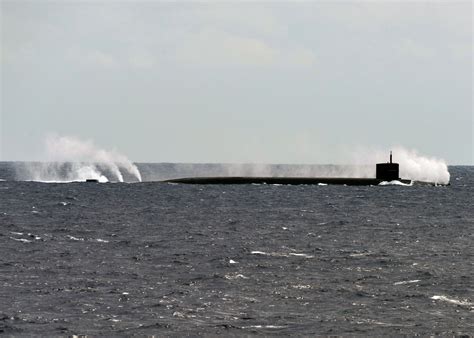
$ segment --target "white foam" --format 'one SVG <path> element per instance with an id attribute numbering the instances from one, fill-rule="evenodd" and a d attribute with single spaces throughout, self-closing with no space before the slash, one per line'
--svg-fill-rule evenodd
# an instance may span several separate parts
<path id="1" fill-rule="evenodd" d="M 466 300 L 459 300 L 451 298 L 449 298 L 443 295 L 437 295 L 430 297 L 430 298 L 434 300 L 438 300 L 454 304 L 464 306 L 474 306 L 474 303 Z"/>
<path id="2" fill-rule="evenodd" d="M 303 253 L 297 253 L 293 252 L 287 253 L 279 253 L 275 252 L 269 253 L 261 251 L 251 251 L 251 254 L 260 255 L 270 256 L 277 257 L 297 257 L 310 258 L 314 258 L 314 256 Z"/>
<path id="3" fill-rule="evenodd" d="M 354 322 L 357 324 L 363 324 L 367 323 L 384 326 L 391 327 L 389 326 L 398 327 L 404 327 L 408 325 L 404 324 L 400 324 L 390 323 L 378 321 L 371 319 L 358 319 L 358 320 Z"/>
<path id="4" fill-rule="evenodd" d="M 106 243 L 110 243 L 109 242 L 108 240 L 101 239 L 99 238 L 95 240 L 98 242 Z"/>
<path id="5" fill-rule="evenodd" d="M 252 251 L 251 254 L 262 255 L 270 255 L 272 254 L 260 251 Z"/>
<path id="6" fill-rule="evenodd" d="M 248 326 L 243 326 L 242 329 L 248 329 L 252 328 L 263 329 L 261 328 L 268 329 L 280 329 L 285 328 L 288 326 L 271 325 L 252 325 Z"/>
<path id="7" fill-rule="evenodd" d="M 22 242 L 25 243 L 31 243 L 32 241 L 25 239 L 21 238 L 17 238 L 9 237 L 12 239 L 16 241 Z"/>
<path id="8" fill-rule="evenodd" d="M 422 280 L 407 280 L 409 281 L 404 281 L 396 282 L 392 285 L 403 285 L 407 284 L 420 282 Z"/>
<path id="9" fill-rule="evenodd" d="M 67 235 L 68 238 L 75 241 L 84 241 L 84 240 L 83 238 L 79 238 L 69 235 Z"/>
<path id="10" fill-rule="evenodd" d="M 394 181 L 383 181 L 378 184 L 381 186 L 413 186 L 413 181 L 412 181 L 409 183 L 404 183 L 397 180 L 392 180 Z"/>
<path id="11" fill-rule="evenodd" d="M 67 173 L 66 179 L 43 179 L 46 178 L 53 177 L 55 178 L 60 177 L 60 168 L 61 164 L 55 163 L 42 163 L 40 167 L 30 168 L 30 175 L 34 178 L 26 181 L 44 183 L 65 183 L 86 182 L 87 179 L 92 179 L 96 180 L 100 183 L 105 183 L 109 182 L 108 178 L 100 173 L 99 169 L 93 164 L 75 163 L 71 163 L 71 171 Z"/>
<path id="12" fill-rule="evenodd" d="M 28 182 L 34 182 L 52 184 L 60 184 L 73 183 L 77 183 L 86 182 L 87 179 L 97 179 L 99 183 L 107 183 L 109 182 L 107 178 L 108 177 L 102 176 L 97 177 L 91 176 L 86 176 L 84 177 L 80 177 L 76 180 L 25 180 Z"/>
<path id="13" fill-rule="evenodd" d="M 358 253 L 353 253 L 348 256 L 352 257 L 362 257 L 367 256 L 371 254 L 371 252 L 362 252 Z"/>
<path id="14" fill-rule="evenodd" d="M 308 258 L 314 258 L 314 256 L 302 253 L 290 253 L 287 255 L 292 256 L 294 256 Z"/>
<path id="15" fill-rule="evenodd" d="M 311 285 L 292 285 L 292 288 L 299 289 L 310 289 L 311 287 Z"/>
<path id="16" fill-rule="evenodd" d="M 241 279 L 249 279 L 249 277 L 245 276 L 242 274 L 227 274 L 226 273 L 225 278 L 230 280 Z"/>

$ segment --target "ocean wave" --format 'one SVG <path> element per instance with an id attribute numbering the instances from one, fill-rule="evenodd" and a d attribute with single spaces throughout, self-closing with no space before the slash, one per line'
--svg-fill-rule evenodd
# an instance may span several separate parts
<path id="1" fill-rule="evenodd" d="M 287 253 L 269 252 L 271 253 L 260 251 L 251 251 L 251 254 L 256 255 L 270 256 L 277 257 L 295 257 L 310 258 L 314 258 L 314 256 L 303 253 L 297 253 L 293 252 Z"/>
<path id="2" fill-rule="evenodd" d="M 76 183 L 84 183 L 87 181 L 85 180 L 27 180 L 24 182 L 48 183 L 46 184 L 59 184 Z M 99 183 L 109 183 L 109 181 L 100 181 L 99 179 Z"/>
<path id="3" fill-rule="evenodd" d="M 458 300 L 453 298 L 449 298 L 443 295 L 436 295 L 429 298 L 432 298 L 430 299 L 442 301 L 458 305 L 463 306 L 465 306 L 474 307 L 474 303 L 466 300 Z"/>
<path id="4" fill-rule="evenodd" d="M 381 186 L 387 186 L 391 185 L 396 186 L 413 186 L 413 181 L 407 184 L 408 183 L 404 183 L 397 180 L 392 180 L 394 181 L 383 181 L 378 184 Z"/>
<path id="5" fill-rule="evenodd" d="M 422 280 L 408 280 L 406 281 L 402 281 L 396 282 L 392 285 L 403 285 L 407 284 L 416 283 L 420 282 Z"/>

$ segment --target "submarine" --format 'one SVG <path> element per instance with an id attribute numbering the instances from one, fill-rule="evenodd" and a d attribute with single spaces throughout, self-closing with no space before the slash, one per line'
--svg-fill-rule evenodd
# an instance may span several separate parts
<path id="1" fill-rule="evenodd" d="M 293 185 L 335 185 L 364 186 L 379 185 L 384 182 L 388 182 L 397 181 L 404 185 L 418 184 L 425 185 L 440 185 L 432 182 L 416 181 L 408 179 L 403 179 L 399 177 L 399 164 L 392 161 L 392 152 L 390 152 L 390 161 L 385 163 L 376 163 L 376 178 L 360 178 L 338 177 L 261 177 L 243 176 L 191 177 L 179 178 L 162 181 L 166 183 L 193 184 L 209 185 L 214 184 L 228 185 L 233 184 L 270 184 Z"/>

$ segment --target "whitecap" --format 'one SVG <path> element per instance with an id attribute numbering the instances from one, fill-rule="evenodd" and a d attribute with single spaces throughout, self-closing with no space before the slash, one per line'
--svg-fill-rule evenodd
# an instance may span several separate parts
<path id="1" fill-rule="evenodd" d="M 80 182 L 78 181 L 68 181 L 52 180 L 24 180 L 27 182 L 45 183 L 67 183 Z"/>
<path id="2" fill-rule="evenodd" d="M 268 256 L 277 257 L 290 257 L 287 254 L 283 253 L 271 252 L 271 253 L 260 251 L 252 251 L 251 254 L 258 255 Z"/>
<path id="3" fill-rule="evenodd" d="M 22 238 L 17 238 L 9 237 L 12 239 L 16 241 L 17 241 L 25 243 L 31 243 L 32 241 Z"/>
<path id="4" fill-rule="evenodd" d="M 397 324 L 384 322 L 378 321 L 371 319 L 360 319 L 354 322 L 357 324 L 363 324 L 368 323 L 378 325 L 385 326 L 402 327 L 409 326 L 411 325 L 401 324 Z"/>
<path id="5" fill-rule="evenodd" d="M 371 254 L 371 252 L 359 252 L 355 253 L 349 254 L 350 257 L 362 257 L 367 256 Z"/>
<path id="6" fill-rule="evenodd" d="M 289 253 L 289 256 L 294 256 L 308 258 L 314 258 L 314 256 L 303 253 Z"/>
<path id="7" fill-rule="evenodd" d="M 299 289 L 310 289 L 311 287 L 311 285 L 303 285 L 297 284 L 299 285 L 292 285 L 292 288 Z"/>
<path id="8" fill-rule="evenodd" d="M 81 178 L 82 179 L 72 180 L 25 180 L 28 182 L 45 183 L 52 184 L 57 184 L 76 183 L 82 183 L 86 182 L 86 180 Z M 104 176 L 102 176 L 98 178 L 98 183 L 109 183 L 109 180 Z"/>
<path id="9" fill-rule="evenodd" d="M 98 242 L 106 243 L 110 243 L 109 242 L 108 240 L 101 239 L 99 238 L 95 240 Z"/>
<path id="10" fill-rule="evenodd" d="M 252 325 L 248 326 L 243 326 L 242 329 L 249 329 L 253 328 L 262 329 L 282 329 L 287 327 L 288 326 L 274 325 Z"/>
<path id="11" fill-rule="evenodd" d="M 270 253 L 268 253 L 260 251 L 251 251 L 251 254 L 264 255 L 270 255 Z"/>
<path id="12" fill-rule="evenodd" d="M 249 277 L 245 276 L 242 274 L 226 274 L 224 277 L 229 280 L 242 279 L 249 279 Z"/>
<path id="13" fill-rule="evenodd" d="M 466 300 L 459 300 L 451 298 L 441 295 L 437 295 L 430 297 L 430 298 L 434 300 L 438 300 L 454 304 L 464 306 L 474 306 L 474 303 Z"/>
<path id="14" fill-rule="evenodd" d="M 413 186 L 413 181 L 412 181 L 409 183 L 404 183 L 397 180 L 393 180 L 391 181 L 383 181 L 378 184 L 381 186 L 387 186 L 391 185 L 398 186 Z"/>
<path id="15" fill-rule="evenodd" d="M 291 252 L 287 254 L 288 253 L 279 253 L 275 252 L 269 253 L 261 251 L 251 251 L 251 254 L 260 255 L 270 256 L 277 257 L 292 257 L 290 256 L 309 258 L 314 258 L 314 256 L 303 253 L 299 253 Z"/>
<path id="16" fill-rule="evenodd" d="M 420 282 L 422 280 L 410 280 L 406 281 L 402 281 L 396 282 L 392 285 L 403 285 L 407 284 Z"/>
<path id="17" fill-rule="evenodd" d="M 84 239 L 82 238 L 77 238 L 73 236 L 69 235 L 67 235 L 68 238 L 75 241 L 84 241 Z"/>

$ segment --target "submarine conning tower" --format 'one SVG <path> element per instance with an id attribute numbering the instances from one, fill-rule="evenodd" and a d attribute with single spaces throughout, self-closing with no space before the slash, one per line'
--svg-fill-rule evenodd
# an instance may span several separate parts
<path id="1" fill-rule="evenodd" d="M 397 163 L 393 163 L 392 160 L 392 152 L 390 152 L 390 162 L 386 163 L 377 163 L 376 166 L 376 179 L 387 181 L 400 180 L 399 173 L 399 164 Z"/>

